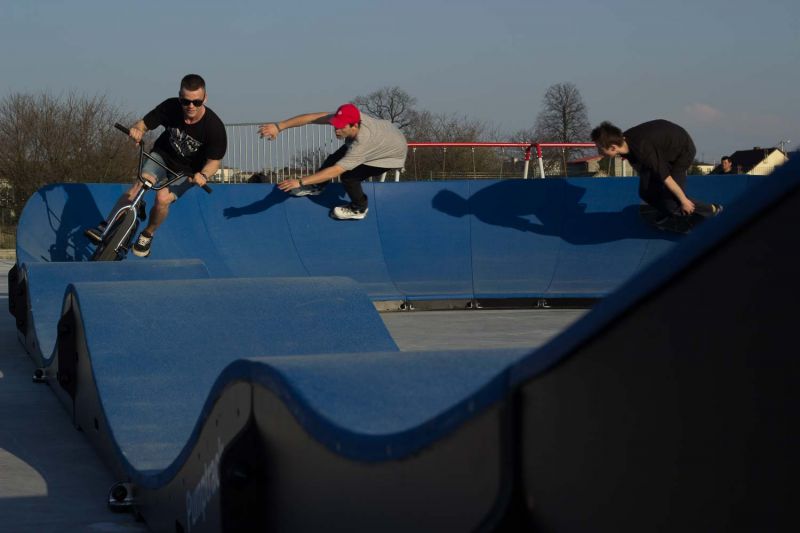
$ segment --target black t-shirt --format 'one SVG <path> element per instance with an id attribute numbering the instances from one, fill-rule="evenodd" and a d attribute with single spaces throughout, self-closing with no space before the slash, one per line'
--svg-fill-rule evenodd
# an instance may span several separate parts
<path id="1" fill-rule="evenodd" d="M 710 173 L 710 174 L 715 175 L 736 175 L 736 173 L 732 167 L 731 170 L 726 172 L 722 167 L 723 166 L 716 166 Z"/>
<path id="2" fill-rule="evenodd" d="M 640 193 L 648 190 L 664 188 L 663 181 L 671 175 L 681 186 L 696 154 L 696 148 L 688 132 L 680 126 L 666 120 L 660 119 L 640 124 L 624 132 L 624 137 L 628 144 L 630 151 L 624 156 L 638 172 L 640 176 Z"/>
<path id="3" fill-rule="evenodd" d="M 208 106 L 201 120 L 194 124 L 186 124 L 178 98 L 168 98 L 146 115 L 143 120 L 149 131 L 163 125 L 165 130 L 156 140 L 153 150 L 162 156 L 170 169 L 188 174 L 193 174 L 201 170 L 208 159 L 220 160 L 224 157 L 227 146 L 227 139 L 224 125 L 220 119 Z"/>

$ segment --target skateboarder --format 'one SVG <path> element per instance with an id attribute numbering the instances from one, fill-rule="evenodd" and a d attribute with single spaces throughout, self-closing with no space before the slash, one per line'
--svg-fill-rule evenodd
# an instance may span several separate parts
<path id="1" fill-rule="evenodd" d="M 621 129 L 608 122 L 603 122 L 591 132 L 591 139 L 596 145 L 600 154 L 612 157 L 619 155 L 625 157 L 637 171 L 639 175 L 639 196 L 643 201 L 657 210 L 660 216 L 656 222 L 657 225 L 665 224 L 678 217 L 688 217 L 692 215 L 700 219 L 710 218 L 719 214 L 723 208 L 718 204 L 709 204 L 688 197 L 685 193 L 685 188 L 687 173 L 695 158 L 696 148 L 688 132 L 680 126 L 666 120 L 659 119 L 647 122 L 633 127 L 623 133 Z"/>
<path id="2" fill-rule="evenodd" d="M 336 137 L 344 140 L 345 144 L 327 158 L 316 173 L 297 179 L 286 179 L 277 185 L 281 190 L 295 196 L 318 195 L 326 183 L 339 176 L 350 199 L 350 204 L 335 207 L 331 210 L 330 217 L 341 220 L 359 220 L 365 218 L 368 211 L 368 200 L 360 184 L 364 180 L 404 166 L 407 153 L 407 142 L 400 130 L 391 122 L 361 114 L 356 106 L 348 103 L 341 106 L 333 113 L 324 112 L 303 114 L 280 122 L 264 124 L 258 129 L 262 137 L 273 140 L 283 130 L 308 124 L 329 124 L 334 127 Z"/>

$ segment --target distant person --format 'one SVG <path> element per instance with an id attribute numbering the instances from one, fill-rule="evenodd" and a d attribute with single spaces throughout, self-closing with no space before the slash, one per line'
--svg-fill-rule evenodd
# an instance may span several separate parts
<path id="1" fill-rule="evenodd" d="M 356 106 L 348 103 L 340 106 L 335 113 L 324 112 L 303 114 L 275 123 L 264 124 L 258 129 L 261 136 L 271 140 L 276 138 L 281 131 L 309 124 L 330 124 L 335 130 L 335 136 L 346 143 L 327 158 L 316 173 L 297 179 L 287 179 L 278 184 L 279 189 L 294 196 L 318 195 L 329 181 L 339 177 L 350 200 L 350 204 L 334 207 L 330 213 L 330 217 L 341 220 L 363 220 L 368 213 L 368 198 L 363 191 L 361 184 L 364 180 L 404 166 L 407 153 L 407 143 L 403 134 L 392 122 L 361 114 Z"/>
<path id="2" fill-rule="evenodd" d="M 150 253 L 152 240 L 158 228 L 168 216 L 170 205 L 195 185 L 202 187 L 219 168 L 227 147 L 227 139 L 224 125 L 220 118 L 206 105 L 207 97 L 205 81 L 197 74 L 188 74 L 180 82 L 179 97 L 169 98 L 161 103 L 130 128 L 130 137 L 140 144 L 145 132 L 163 126 L 165 131 L 158 137 L 150 154 L 172 170 L 186 174 L 186 178 L 156 192 L 155 204 L 150 211 L 147 227 L 141 232 L 132 249 L 135 255 L 146 258 Z M 142 171 L 143 178 L 155 183 L 169 177 L 163 168 L 149 160 L 145 160 Z M 110 215 L 131 202 L 142 187 L 141 182 L 137 179 L 129 190 L 121 195 Z M 98 244 L 109 220 L 105 220 L 97 227 L 85 231 L 86 237 Z"/>
<path id="3" fill-rule="evenodd" d="M 726 156 L 721 158 L 720 165 L 713 170 L 712 174 L 718 174 L 723 175 L 725 174 L 730 175 L 734 175 L 736 174 L 733 163 L 730 157 Z"/>
<path id="4" fill-rule="evenodd" d="M 625 157 L 639 174 L 639 196 L 646 203 L 658 211 L 660 216 L 656 224 L 667 223 L 670 218 L 688 216 L 694 214 L 704 218 L 716 216 L 723 210 L 721 205 L 704 203 L 695 199 L 690 199 L 685 193 L 685 188 L 687 173 L 695 158 L 696 148 L 688 132 L 681 127 L 666 120 L 653 120 L 633 127 L 624 132 L 609 122 L 603 122 L 591 132 L 591 139 L 597 146 L 599 153 L 611 157 L 618 155 Z"/>

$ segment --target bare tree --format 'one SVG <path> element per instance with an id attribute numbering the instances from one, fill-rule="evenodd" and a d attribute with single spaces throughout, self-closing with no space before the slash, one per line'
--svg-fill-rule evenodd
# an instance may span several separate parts
<path id="1" fill-rule="evenodd" d="M 480 174 L 493 174 L 502 177 L 504 165 L 510 162 L 511 155 L 495 149 L 451 148 L 418 148 L 410 153 L 406 165 L 407 171 L 417 179 L 425 179 L 437 176 L 446 176 L 457 175 L 463 177 L 474 176 Z M 415 119 L 409 127 L 409 138 L 419 142 L 479 142 L 497 139 L 498 132 L 484 122 L 455 114 L 434 114 L 428 111 L 417 112 Z"/>
<path id="2" fill-rule="evenodd" d="M 405 132 L 413 123 L 417 114 L 415 109 L 416 99 L 401 88 L 395 86 L 382 88 L 364 96 L 358 96 L 353 99 L 353 103 L 368 114 L 377 118 L 391 121 L 399 128 Z"/>
<path id="3" fill-rule="evenodd" d="M 542 104 L 542 109 L 537 116 L 534 132 L 535 139 L 540 142 L 572 143 L 579 142 L 586 142 L 590 134 L 590 125 L 586 106 L 577 87 L 571 83 L 558 83 L 550 86 L 545 93 Z M 569 158 L 583 153 L 583 150 L 564 149 L 557 152 L 562 161 L 564 173 L 566 174 L 566 163 Z"/>
<path id="4" fill-rule="evenodd" d="M 416 109 L 417 100 L 403 89 L 396 87 L 383 87 L 367 95 L 356 97 L 352 102 L 368 114 L 392 122 L 397 125 L 411 142 L 470 142 L 493 141 L 499 138 L 498 132 L 487 123 L 457 114 L 436 114 L 429 111 Z M 458 176 L 465 177 L 486 174 L 502 176 L 511 174 L 515 159 L 522 159 L 524 152 L 511 150 L 450 147 L 446 148 L 420 148 L 410 150 L 406 165 L 406 176 L 412 179 L 426 179 L 443 176 Z"/>
<path id="5" fill-rule="evenodd" d="M 101 96 L 88 97 L 70 94 L 61 98 L 46 94 L 37 95 L 14 93 L 0 101 L 0 178 L 4 179 L 11 191 L 10 207 L 15 216 L 19 215 L 28 197 L 45 185 L 56 183 L 83 182 L 126 181 L 132 177 L 136 163 L 135 152 L 127 139 L 113 128 L 114 122 L 130 123 L 131 118 L 112 106 Z"/>

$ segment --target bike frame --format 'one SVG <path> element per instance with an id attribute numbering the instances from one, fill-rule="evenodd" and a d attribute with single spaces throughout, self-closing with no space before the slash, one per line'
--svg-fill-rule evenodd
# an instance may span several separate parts
<path id="1" fill-rule="evenodd" d="M 125 231 L 126 237 L 119 242 L 114 251 L 119 254 L 120 248 L 129 246 L 130 236 L 138 225 L 138 219 L 144 220 L 145 216 L 139 216 L 139 207 L 144 196 L 150 190 L 158 191 L 186 177 L 183 173 L 175 172 L 146 152 L 143 145 L 139 142 L 139 159 L 137 177 L 142 186 L 129 204 L 121 207 L 114 213 L 101 236 L 102 242 L 106 241 L 112 229 L 116 232 Z M 165 170 L 171 177 L 159 183 L 152 183 L 143 176 L 143 166 L 146 158 L 152 161 Z M 130 224 L 125 228 L 120 228 L 114 225 L 115 221 L 120 220 L 128 210 L 133 213 Z M 129 129 L 117 123 L 114 127 L 127 135 L 131 135 Z M 204 184 L 202 188 L 209 194 L 212 189 Z"/>

